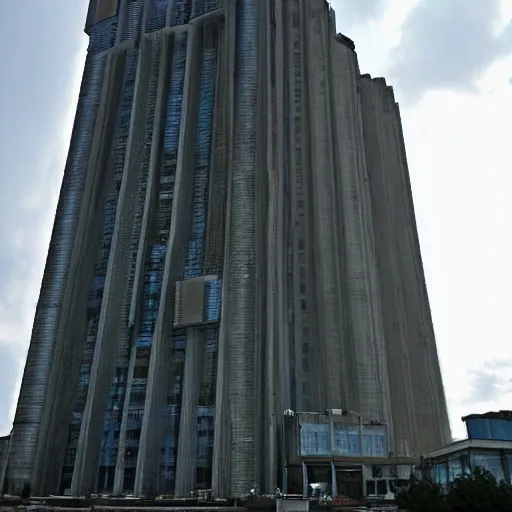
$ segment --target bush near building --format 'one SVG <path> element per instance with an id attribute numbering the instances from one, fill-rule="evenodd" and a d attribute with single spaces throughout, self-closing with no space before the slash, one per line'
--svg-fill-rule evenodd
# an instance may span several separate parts
<path id="1" fill-rule="evenodd" d="M 512 486 L 504 483 L 498 483 L 493 475 L 489 471 L 477 469 L 470 475 L 456 479 L 447 490 L 431 480 L 419 480 L 413 481 L 407 490 L 398 494 L 396 500 L 399 509 L 408 512 L 499 512 L 512 511 Z"/>

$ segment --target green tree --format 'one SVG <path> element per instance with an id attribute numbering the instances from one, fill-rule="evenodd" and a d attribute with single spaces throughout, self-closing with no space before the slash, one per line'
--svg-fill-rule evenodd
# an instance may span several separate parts
<path id="1" fill-rule="evenodd" d="M 494 476 L 488 471 L 477 468 L 472 474 L 458 478 L 451 484 L 448 493 L 444 493 L 441 486 L 428 479 L 412 481 L 408 489 L 397 495 L 396 502 L 400 509 L 409 512 L 499 512 L 512 511 L 512 486 L 502 483 L 498 484 Z"/>
<path id="2" fill-rule="evenodd" d="M 498 484 L 494 476 L 488 471 L 477 468 L 471 475 L 462 477 L 455 480 L 450 489 L 447 499 L 451 511 L 456 512 L 500 512 L 510 510 L 512 511 L 512 496 L 511 487 L 503 483 Z"/>
<path id="3" fill-rule="evenodd" d="M 400 509 L 409 512 L 448 512 L 446 496 L 443 494 L 442 487 L 430 479 L 425 479 L 419 480 L 413 479 L 407 490 L 398 493 L 396 497 L 396 503 Z"/>

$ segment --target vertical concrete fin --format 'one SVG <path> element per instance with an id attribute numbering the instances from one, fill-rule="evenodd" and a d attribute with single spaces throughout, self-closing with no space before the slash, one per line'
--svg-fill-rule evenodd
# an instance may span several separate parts
<path id="1" fill-rule="evenodd" d="M 391 411 L 391 400 L 388 364 L 386 356 L 386 338 L 384 328 L 383 315 L 376 248 L 375 228 L 373 218 L 373 206 L 371 200 L 371 192 L 369 180 L 369 172 L 366 160 L 361 93 L 361 80 L 357 58 L 354 51 L 352 62 L 357 71 L 357 100 L 355 106 L 356 140 L 357 156 L 361 166 L 361 172 L 359 176 L 361 195 L 360 199 L 364 222 L 363 236 L 366 241 L 366 252 L 368 260 L 369 284 L 369 294 L 371 306 L 371 320 L 373 327 L 374 345 L 375 349 L 376 369 L 380 385 L 382 407 L 381 414 L 387 429 L 388 447 L 389 452 L 395 451 L 391 441 L 394 437 L 393 417 Z"/>
<path id="2" fill-rule="evenodd" d="M 175 496 L 181 498 L 190 497 L 191 492 L 195 491 L 197 455 L 197 411 L 200 381 L 197 376 L 201 375 L 202 361 L 205 346 L 204 337 L 204 331 L 197 328 L 188 328 L 187 341 L 183 382 L 183 390 L 177 456 L 176 483 Z"/>
<path id="3" fill-rule="evenodd" d="M 358 69 L 355 52 L 346 45 L 331 38 L 332 46 L 331 63 L 333 88 L 332 107 L 334 115 L 334 130 L 336 134 L 336 142 L 334 146 L 336 166 L 337 194 L 339 198 L 341 225 L 344 242 L 345 294 L 350 316 L 350 336 L 348 341 L 351 345 L 357 372 L 353 377 L 352 389 L 357 390 L 357 404 L 355 408 L 364 418 L 379 421 L 384 421 L 383 405 L 384 407 L 383 378 L 387 381 L 387 375 L 382 375 L 379 369 L 379 360 L 377 352 L 377 327 L 374 323 L 375 315 L 379 314 L 377 325 L 380 321 L 379 297 L 371 294 L 372 281 L 376 278 L 373 269 L 373 248 L 367 235 L 368 227 L 372 223 L 371 212 L 365 203 L 368 184 L 363 142 L 358 129 L 359 123 Z"/>
<path id="4" fill-rule="evenodd" d="M 240 0 L 238 4 L 236 40 L 236 74 L 235 79 L 233 161 L 231 180 L 231 200 L 229 242 L 230 247 L 228 273 L 225 277 L 228 283 L 225 298 L 229 314 L 227 337 L 228 391 L 231 422 L 231 469 L 230 496 L 244 496 L 254 484 L 254 443 L 255 407 L 254 400 L 255 334 L 255 256 L 256 249 L 255 230 L 255 193 L 257 114 L 259 51 L 259 0 Z"/>
<path id="5" fill-rule="evenodd" d="M 104 83 L 108 87 L 103 89 L 102 102 L 98 107 L 107 109 L 107 115 L 100 114 L 96 126 L 87 167 L 83 201 L 76 231 L 75 242 L 70 264 L 70 271 L 61 311 L 59 327 L 56 339 L 56 349 L 53 355 L 53 368 L 48 385 L 47 400 L 40 430 L 40 443 L 35 465 L 36 469 L 33 491 L 42 493 L 49 492 L 58 487 L 67 443 L 68 431 L 72 408 L 77 389 L 77 377 L 86 337 L 87 321 L 84 314 L 86 310 L 90 284 L 94 275 L 94 267 L 104 215 L 102 209 L 95 206 L 104 202 L 104 192 L 108 171 L 107 167 L 117 111 L 117 103 L 111 100 L 119 94 L 124 58 L 124 54 L 117 53 L 110 56 L 105 70 L 110 76 L 104 75 Z M 54 456 L 56 463 L 51 469 L 47 467 L 47 459 Z M 106 129 L 102 126 L 103 122 L 109 124 Z"/>
<path id="6" fill-rule="evenodd" d="M 162 288 L 157 319 L 152 342 L 144 412 L 139 448 L 135 485 L 135 495 L 154 495 L 158 492 L 160 460 L 160 448 L 163 435 L 163 411 L 165 407 L 167 384 L 167 371 L 166 364 L 169 360 L 169 343 L 172 329 L 174 313 L 174 292 L 175 284 L 183 270 L 186 242 L 186 236 L 191 216 L 191 198 L 193 179 L 194 151 L 198 109 L 199 81 L 195 78 L 199 76 L 201 61 L 196 56 L 201 54 L 202 28 L 193 24 L 187 26 L 188 36 L 183 98 L 174 195 L 174 200 L 172 206 L 171 221 L 162 282 Z"/>
<path id="7" fill-rule="evenodd" d="M 153 86 L 157 89 L 157 103 L 154 112 L 161 112 L 161 106 L 163 93 L 158 92 L 164 87 L 167 68 L 167 39 L 164 34 L 161 40 L 147 37 L 142 38 L 139 54 L 138 70 L 135 85 L 134 107 L 132 113 L 131 128 L 127 146 L 126 173 L 139 172 L 142 167 L 141 156 L 144 152 L 149 114 L 148 110 L 149 92 Z M 130 303 L 127 331 L 131 332 L 134 326 L 136 313 L 137 299 L 139 292 L 147 236 L 149 203 L 153 192 L 154 174 L 156 166 L 151 164 L 151 156 L 147 176 L 145 197 L 139 199 L 142 203 L 142 215 L 139 239 L 131 242 L 138 248 L 135 260 L 135 269 L 133 283 L 127 299 Z M 131 346 L 129 358 L 125 396 L 121 420 L 114 480 L 114 494 L 118 495 L 123 492 L 124 480 L 126 441 L 126 431 L 128 419 L 130 397 L 136 356 L 136 348 L 132 333 Z M 153 85 L 149 82 L 152 60 L 151 55 L 157 51 L 155 45 L 161 45 L 160 66 L 161 71 L 158 76 L 158 84 Z M 152 149 L 154 136 L 159 133 L 162 115 L 155 115 L 153 123 L 153 133 L 151 137 Z"/>
<path id="8" fill-rule="evenodd" d="M 262 455 L 265 462 L 263 469 L 262 485 L 259 491 L 263 493 L 270 493 L 277 487 L 277 469 L 276 388 L 275 384 L 276 366 L 276 307 L 277 303 L 276 298 L 277 285 L 276 268 L 277 263 L 276 250 L 278 240 L 277 231 L 277 203 L 278 175 L 275 166 L 275 151 L 273 133 L 273 114 L 275 103 L 275 94 L 272 81 L 273 45 L 271 20 L 275 14 L 271 9 L 272 5 L 270 0 L 266 0 L 264 46 L 262 43 L 263 71 L 263 81 L 262 88 L 266 94 L 262 109 L 264 113 L 262 123 L 262 131 L 265 138 L 265 160 L 266 172 L 262 171 L 262 177 L 266 182 L 266 197 L 260 199 L 265 201 L 264 236 L 266 250 L 264 254 L 266 269 L 263 297 L 265 301 L 264 336 L 264 345 L 262 351 L 262 385 L 263 407 L 262 415 L 263 427 L 263 438 Z"/>
<path id="9" fill-rule="evenodd" d="M 316 233 L 315 262 L 317 281 L 316 300 L 324 305 L 319 311 L 319 338 L 323 342 L 321 348 L 325 381 L 326 408 L 349 407 L 349 384 L 348 371 L 350 366 L 344 344 L 343 317 L 346 312 L 342 312 L 340 273 L 342 262 L 340 249 L 340 237 L 335 228 L 337 224 L 333 155 L 332 148 L 332 125 L 330 121 L 330 86 L 328 78 L 329 69 L 327 41 L 325 33 L 325 19 L 326 13 L 323 1 L 313 0 L 307 4 L 306 17 L 309 21 L 307 28 L 308 46 L 307 65 L 311 67 L 308 76 L 309 98 L 309 117 L 311 125 L 311 172 L 313 184 L 315 229 Z"/>
<path id="10" fill-rule="evenodd" d="M 229 317 L 226 299 L 228 286 L 227 280 L 223 278 L 222 289 L 221 322 L 219 331 L 216 394 L 215 432 L 214 437 L 212 469 L 212 494 L 216 497 L 222 497 L 228 495 L 231 483 L 231 466 L 230 462 L 231 436 L 230 403 L 227 390 L 228 380 L 228 351 L 227 341 Z M 226 109 L 223 113 L 225 126 L 225 139 L 227 147 L 226 198 L 224 248 L 223 261 L 223 276 L 228 276 L 230 261 L 229 257 L 231 249 L 228 242 L 230 235 L 230 223 L 232 204 L 232 175 L 234 124 L 234 73 L 235 67 L 236 3 L 226 0 L 225 7 L 225 45 L 226 53 L 221 59 L 221 65 L 218 76 L 224 75 L 226 79 L 225 89 L 226 99 Z"/>
<path id="11" fill-rule="evenodd" d="M 108 308 L 108 292 L 112 278 L 112 266 L 116 232 L 114 227 L 113 243 L 109 255 L 109 260 L 105 282 L 105 300 L 102 300 L 99 324 L 96 339 L 86 403 L 83 413 L 76 454 L 71 490 L 73 494 L 85 492 L 94 492 L 97 474 L 99 453 L 101 438 L 103 414 L 110 375 L 110 368 L 112 361 L 112 357 L 104 357 L 103 333 L 106 321 L 110 312 Z M 110 152 L 110 139 L 107 134 L 113 132 L 112 122 L 117 118 L 111 107 L 118 105 L 115 99 L 119 97 L 120 87 L 124 62 L 120 62 L 119 55 L 115 52 L 108 55 L 105 85 L 105 104 L 100 106 L 100 111 L 104 119 L 99 118 L 101 130 L 96 141 L 93 145 L 93 151 L 104 152 Z M 116 226 L 120 221 L 119 208 L 116 214 Z M 91 168 L 96 168 L 99 164 L 95 162 Z"/>
<path id="12" fill-rule="evenodd" d="M 163 33 L 160 43 L 160 60 L 155 111 L 150 156 L 148 178 L 140 238 L 137 253 L 136 266 L 129 317 L 129 327 L 134 327 L 144 275 L 144 264 L 146 260 L 148 241 L 150 234 L 152 209 L 158 184 L 158 175 L 159 153 L 161 149 L 161 132 L 165 117 L 164 108 L 167 92 L 167 84 L 171 63 L 170 59 L 172 42 L 170 35 Z M 143 37 L 144 57 L 147 61 L 149 66 L 150 53 L 156 51 L 155 47 L 159 42 L 151 36 Z M 147 82 L 148 77 L 144 75 L 144 81 L 141 80 L 141 86 L 150 86 Z M 145 142 L 143 135 L 141 143 Z"/>
<path id="13" fill-rule="evenodd" d="M 277 337 L 281 341 L 278 346 L 278 365 L 280 372 L 276 375 L 277 399 L 277 410 L 281 412 L 291 407 L 291 376 L 288 322 L 282 320 L 288 318 L 287 286 L 287 245 L 285 236 L 287 224 L 285 212 L 285 187 L 282 172 L 285 163 L 284 148 L 286 135 L 284 123 L 285 113 L 285 36 L 284 28 L 285 18 L 284 0 L 275 0 L 275 30 L 271 37 L 271 43 L 275 61 L 275 82 L 272 86 L 274 95 L 272 103 L 273 112 L 272 125 L 273 134 L 276 139 L 275 143 L 274 168 L 281 178 L 276 181 L 277 187 L 277 205 L 276 220 L 278 237 L 276 251 L 276 313 L 279 319 L 277 323 Z"/>

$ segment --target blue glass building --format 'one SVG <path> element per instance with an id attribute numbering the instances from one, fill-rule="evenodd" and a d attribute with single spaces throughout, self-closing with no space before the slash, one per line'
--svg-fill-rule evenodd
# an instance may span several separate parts
<path id="1" fill-rule="evenodd" d="M 512 411 L 501 411 L 482 414 L 472 414 L 462 418 L 466 425 L 468 438 L 443 447 L 428 454 L 428 458 L 435 481 L 444 486 L 450 485 L 456 478 L 469 474 L 477 468 L 484 469 L 492 473 L 498 483 L 502 481 L 512 485 Z"/>

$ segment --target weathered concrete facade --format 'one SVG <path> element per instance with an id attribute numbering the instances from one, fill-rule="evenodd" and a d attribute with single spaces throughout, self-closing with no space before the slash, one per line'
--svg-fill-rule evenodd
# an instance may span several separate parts
<path id="1" fill-rule="evenodd" d="M 6 479 L 11 492 L 30 482 L 35 493 L 133 492 L 139 495 L 174 494 L 187 497 L 197 487 L 210 487 L 217 496 L 241 496 L 256 484 L 264 492 L 276 488 L 281 457 L 279 436 L 284 410 L 352 409 L 366 419 L 387 425 L 389 451 L 399 456 L 415 456 L 449 442 L 449 426 L 420 254 L 398 106 L 383 80 L 360 75 L 353 42 L 335 32 L 334 14 L 324 0 L 92 0 L 86 27 L 91 39 L 74 130 L 14 426 Z"/>
<path id="2" fill-rule="evenodd" d="M 9 454 L 10 436 L 4 436 L 0 438 L 0 485 L 2 485 L 5 479 L 5 475 L 7 464 Z M 3 489 L 4 488 L 0 489 L 0 493 L 3 494 Z"/>

